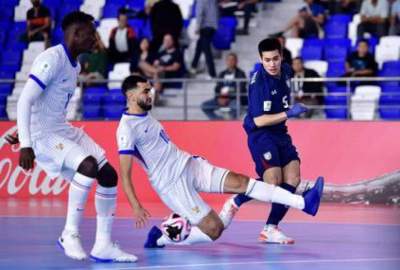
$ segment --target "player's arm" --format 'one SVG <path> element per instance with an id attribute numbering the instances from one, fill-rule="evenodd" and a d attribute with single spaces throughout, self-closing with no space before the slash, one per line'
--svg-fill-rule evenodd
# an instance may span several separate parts
<path id="1" fill-rule="evenodd" d="M 272 114 L 264 114 L 260 116 L 252 118 L 256 126 L 259 127 L 269 126 L 273 125 L 278 124 L 288 119 L 287 114 L 284 112 L 280 112 L 282 113 Z"/>
<path id="2" fill-rule="evenodd" d="M 120 164 L 120 174 L 121 176 L 123 189 L 128 199 L 129 203 L 133 210 L 134 214 L 136 218 L 136 227 L 140 228 L 144 226 L 147 222 L 147 220 L 150 215 L 147 210 L 143 208 L 135 192 L 135 189 L 132 183 L 131 176 L 132 160 L 132 156 L 128 154 L 119 154 Z"/>
<path id="3" fill-rule="evenodd" d="M 36 77 L 30 77 L 24 87 L 21 94 L 17 104 L 17 123 L 19 134 L 20 147 L 20 152 L 19 165 L 23 168 L 27 170 L 33 168 L 35 156 L 32 147 L 30 127 L 31 108 L 36 99 L 38 99 L 44 89 L 37 81 Z"/>

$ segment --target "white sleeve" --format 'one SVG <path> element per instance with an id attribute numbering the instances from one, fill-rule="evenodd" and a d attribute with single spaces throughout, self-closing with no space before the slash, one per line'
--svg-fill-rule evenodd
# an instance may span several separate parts
<path id="1" fill-rule="evenodd" d="M 389 13 L 389 6 L 387 1 L 383 1 L 385 2 L 382 2 L 381 8 L 380 15 L 381 18 L 385 18 L 386 19 L 388 17 Z"/>
<path id="2" fill-rule="evenodd" d="M 58 58 L 56 54 L 45 51 L 45 52 L 41 54 L 34 60 L 29 77 L 34 80 L 40 85 L 43 90 L 46 88 L 56 75 L 58 70 L 57 60 Z"/>
<path id="3" fill-rule="evenodd" d="M 31 109 L 34 102 L 42 93 L 42 88 L 37 82 L 32 79 L 28 79 L 20 96 L 18 101 L 17 108 L 17 124 L 20 143 L 21 148 L 27 147 L 31 147 L 30 125 Z"/>
<path id="4" fill-rule="evenodd" d="M 135 139 L 133 135 L 133 132 L 126 128 L 123 128 L 118 130 L 117 134 L 117 138 L 118 150 L 119 154 L 124 154 L 131 155 L 134 153 L 135 147 Z"/>
<path id="5" fill-rule="evenodd" d="M 367 5 L 366 1 L 364 1 L 361 6 L 360 10 L 360 14 L 365 16 L 367 12 Z"/>

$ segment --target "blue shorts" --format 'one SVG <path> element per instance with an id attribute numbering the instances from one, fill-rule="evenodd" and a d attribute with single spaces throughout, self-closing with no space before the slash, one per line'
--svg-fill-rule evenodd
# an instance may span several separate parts
<path id="1" fill-rule="evenodd" d="M 283 168 L 292 161 L 296 160 L 300 161 L 296 148 L 293 144 L 290 135 L 286 133 L 280 134 L 266 133 L 264 132 L 262 133 L 251 134 L 248 138 L 248 145 L 253 159 L 255 163 L 256 169 L 257 174 L 262 178 L 265 171 L 270 168 L 275 167 L 279 167 Z"/>

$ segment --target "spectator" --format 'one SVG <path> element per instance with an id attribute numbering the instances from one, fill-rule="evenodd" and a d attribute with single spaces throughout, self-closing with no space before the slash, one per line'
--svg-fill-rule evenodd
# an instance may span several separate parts
<path id="1" fill-rule="evenodd" d="M 290 65 L 291 67 L 292 63 L 292 57 L 291 53 L 285 46 L 286 42 L 286 38 L 282 35 L 278 35 L 277 38 L 281 44 L 282 48 L 283 63 L 286 63 Z"/>
<path id="2" fill-rule="evenodd" d="M 388 17 L 389 8 L 388 5 L 387 0 L 364 0 L 362 4 L 360 12 L 361 16 L 361 22 L 358 27 L 357 32 L 358 38 L 364 38 L 364 34 L 367 32 L 375 36 L 380 37 L 384 36 L 386 33 L 386 20 Z"/>
<path id="3" fill-rule="evenodd" d="M 50 12 L 48 8 L 41 4 L 41 0 L 31 0 L 33 7 L 27 11 L 27 34 L 26 39 L 28 42 L 35 41 L 44 41 L 46 48 L 50 46 L 50 41 L 51 21 Z"/>
<path id="4" fill-rule="evenodd" d="M 392 5 L 390 20 L 390 27 L 389 34 L 392 35 L 400 35 L 400 0 L 396 0 Z"/>
<path id="5" fill-rule="evenodd" d="M 197 28 L 196 32 L 199 33 L 199 38 L 196 45 L 195 54 L 192 62 L 191 69 L 191 73 L 197 73 L 197 68 L 198 62 L 202 53 L 204 52 L 206 60 L 208 71 L 210 75 L 213 79 L 216 75 L 215 67 L 211 49 L 211 44 L 214 35 L 218 26 L 218 5 L 217 0 L 198 0 L 196 6 Z"/>
<path id="6" fill-rule="evenodd" d="M 297 103 L 301 103 L 312 106 L 319 105 L 323 105 L 323 84 L 320 82 L 308 82 L 298 81 L 300 82 L 295 82 L 293 91 L 296 93 L 295 99 Z M 294 72 L 294 78 L 318 78 L 320 77 L 316 71 L 312 69 L 308 69 L 304 67 L 303 61 L 301 57 L 297 57 L 293 59 L 292 67 Z M 315 110 L 311 109 L 304 115 L 308 118 L 311 118 Z"/>
<path id="7" fill-rule="evenodd" d="M 314 0 L 305 0 L 306 5 L 298 11 L 298 15 L 293 18 L 283 32 L 277 33 L 278 35 L 290 30 L 293 30 L 295 37 L 308 38 L 315 37 L 319 37 L 319 30 L 322 26 L 324 22 L 325 18 L 324 9 L 320 4 L 314 3 Z"/>
<path id="8" fill-rule="evenodd" d="M 213 99 L 206 101 L 202 104 L 202 109 L 205 114 L 211 119 L 221 119 L 221 117 L 216 114 L 215 110 L 226 107 L 230 109 L 230 114 L 233 119 L 236 118 L 237 110 L 237 86 L 240 85 L 240 95 L 241 93 L 240 102 L 241 106 L 247 105 L 247 94 L 246 83 L 239 83 L 232 82 L 233 79 L 246 78 L 245 73 L 238 66 L 238 61 L 236 53 L 229 53 L 226 57 L 226 69 L 219 74 L 218 78 L 225 80 L 222 82 L 218 82 L 215 88 L 215 96 Z"/>
<path id="9" fill-rule="evenodd" d="M 153 76 L 153 72 L 152 65 L 154 60 L 154 56 L 153 55 L 150 51 L 150 42 L 147 38 L 143 38 L 140 43 L 140 52 L 131 64 L 131 69 L 130 67 L 131 72 L 138 72 L 144 75 L 144 76 L 152 78 Z"/>
<path id="10" fill-rule="evenodd" d="M 121 62 L 130 62 L 134 56 L 138 49 L 137 40 L 136 34 L 133 28 L 128 25 L 128 17 L 124 9 L 120 9 L 118 16 L 118 26 L 112 29 L 109 40 L 109 56 L 110 60 L 113 64 Z"/>
<path id="11" fill-rule="evenodd" d="M 369 45 L 367 40 L 360 40 L 357 46 L 357 50 L 349 55 L 346 60 L 346 76 L 353 77 L 375 76 L 377 71 L 377 64 L 375 60 L 373 55 L 369 51 Z"/>
<path id="12" fill-rule="evenodd" d="M 238 10 L 242 10 L 244 13 L 244 24 L 243 29 L 240 30 L 242 31 L 238 31 L 238 34 L 248 35 L 249 33 L 248 31 L 250 19 L 251 19 L 252 13 L 256 11 L 256 3 L 259 1 L 257 0 L 240 0 L 238 6 Z"/>
<path id="13" fill-rule="evenodd" d="M 88 86 L 93 84 L 92 80 L 104 80 L 106 76 L 107 66 L 107 52 L 105 47 L 98 33 L 96 33 L 96 42 L 95 49 L 89 54 L 84 54 L 80 57 L 80 61 L 82 70 L 80 76 L 79 74 L 80 79 L 85 80 L 85 85 Z"/>
<path id="14" fill-rule="evenodd" d="M 160 46 L 163 42 L 164 36 L 168 33 L 174 38 L 174 42 L 177 47 L 179 47 L 178 43 L 183 26 L 183 18 L 179 6 L 171 0 L 160 0 L 153 5 L 150 12 L 150 19 L 153 36 L 151 47 L 152 52 L 157 52 Z"/>
<path id="15" fill-rule="evenodd" d="M 319 0 L 320 4 L 324 6 L 324 8 L 329 9 L 329 13 L 332 14 L 347 14 L 352 15 L 358 13 L 359 10 L 358 6 L 358 2 L 361 0 L 323 0 L 325 1 Z"/>

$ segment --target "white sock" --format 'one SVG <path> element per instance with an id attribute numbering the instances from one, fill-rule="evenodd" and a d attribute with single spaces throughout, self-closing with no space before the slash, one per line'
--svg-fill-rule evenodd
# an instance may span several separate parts
<path id="1" fill-rule="evenodd" d="M 94 181 L 94 179 L 83 175 L 79 173 L 75 173 L 74 177 L 70 184 L 69 190 L 68 201 L 68 207 L 66 221 L 64 230 L 75 232 L 78 232 L 79 228 L 80 221 L 81 221 L 84 210 L 89 192 L 92 185 Z"/>
<path id="2" fill-rule="evenodd" d="M 257 181 L 254 179 L 250 179 L 247 189 L 245 194 L 250 197 L 258 200 L 266 202 L 270 202 L 282 204 L 295 208 L 300 209 L 304 209 L 304 200 L 302 196 L 297 195 L 293 194 L 288 191 L 277 186 L 266 183 L 265 182 Z"/>
<path id="3" fill-rule="evenodd" d="M 203 232 L 196 226 L 192 226 L 191 231 L 188 237 L 188 238 L 181 242 L 175 242 L 171 240 L 166 236 L 164 234 L 157 240 L 157 244 L 160 245 L 189 245 L 197 243 L 205 243 L 214 241 L 208 236 L 208 235 Z"/>
<path id="4" fill-rule="evenodd" d="M 117 187 L 112 187 L 108 188 L 97 185 L 95 196 L 95 204 L 97 215 L 96 239 L 95 244 L 110 243 L 111 241 L 111 236 L 112 226 L 114 218 L 116 207 Z"/>

